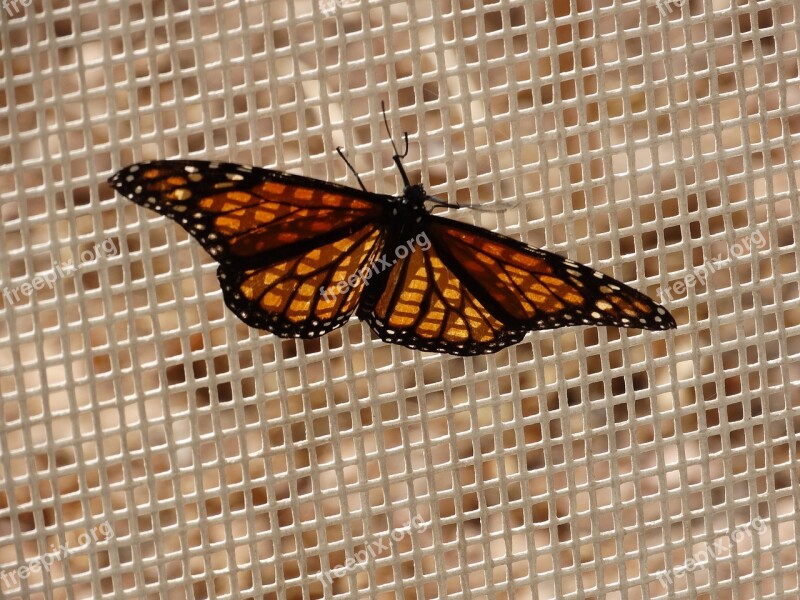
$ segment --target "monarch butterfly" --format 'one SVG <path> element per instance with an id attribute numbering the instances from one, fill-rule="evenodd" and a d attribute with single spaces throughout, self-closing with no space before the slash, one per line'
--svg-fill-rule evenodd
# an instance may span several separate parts
<path id="1" fill-rule="evenodd" d="M 186 160 L 163 160 L 138 163 L 124 168 L 108 179 L 111 186 L 128 199 L 180 223 L 219 264 L 218 275 L 226 304 L 245 324 L 286 337 L 315 338 L 341 327 L 355 312 L 382 340 L 415 349 L 465 356 L 492 353 L 521 340 L 528 331 L 584 324 L 663 330 L 677 327 L 667 310 L 632 288 L 589 267 L 485 229 L 431 214 L 436 206 L 454 206 L 427 194 L 421 184 L 411 184 L 401 161 L 408 153 L 408 133 L 402 155 L 392 140 L 393 158 L 405 185 L 401 196 L 370 193 L 342 152 L 337 150 L 359 182 L 361 189 L 271 170 L 229 163 Z"/>

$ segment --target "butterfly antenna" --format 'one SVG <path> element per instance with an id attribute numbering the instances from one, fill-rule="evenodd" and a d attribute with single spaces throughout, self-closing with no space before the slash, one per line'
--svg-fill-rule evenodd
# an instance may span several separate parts
<path id="1" fill-rule="evenodd" d="M 339 146 L 335 149 L 350 170 L 356 178 L 360 186 L 363 191 L 368 192 L 359 175 L 350 162 L 349 162 L 344 153 L 341 146 Z"/>
<path id="2" fill-rule="evenodd" d="M 384 124 L 390 139 L 394 152 L 393 159 L 402 177 L 405 187 L 411 187 L 411 184 L 406 172 L 402 164 L 402 159 L 406 157 L 409 151 L 408 132 L 404 132 L 405 149 L 401 155 L 393 139 L 391 130 L 389 124 L 384 101 L 381 101 L 381 107 L 383 116 Z"/>
<path id="3" fill-rule="evenodd" d="M 499 213 L 504 212 L 510 208 L 517 206 L 520 202 L 515 202 L 507 207 L 497 208 L 491 208 L 482 206 L 464 205 L 449 203 L 439 198 L 428 195 L 426 200 L 442 207 L 460 209 L 465 209 L 463 208 L 474 210 L 478 212 L 493 213 Z"/>
<path id="4" fill-rule="evenodd" d="M 494 208 L 479 206 L 470 206 L 465 207 L 480 212 L 491 213 L 495 213 L 497 214 L 516 207 L 521 203 L 515 202 L 500 208 Z"/>

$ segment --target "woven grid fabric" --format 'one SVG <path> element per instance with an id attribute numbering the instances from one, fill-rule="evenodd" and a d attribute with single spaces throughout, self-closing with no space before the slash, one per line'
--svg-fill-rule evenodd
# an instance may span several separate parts
<path id="1" fill-rule="evenodd" d="M 0 0 L 0 598 L 372 598 L 796 598 L 800 593 L 798 434 L 800 430 L 800 201 L 796 168 L 800 155 L 800 16 L 796 2 L 740 0 L 414 2 L 371 0 L 141 2 Z M 123 165 L 154 158 L 207 158 L 259 165 L 356 185 L 334 150 L 341 144 L 370 190 L 397 194 L 400 184 L 382 121 L 381 100 L 395 134 L 410 132 L 409 172 L 439 198 L 498 210 L 444 213 L 587 263 L 659 300 L 675 315 L 680 328 L 667 334 L 610 328 L 571 328 L 529 334 L 522 343 L 487 357 L 463 358 L 419 352 L 383 343 L 357 320 L 318 340 L 286 340 L 246 327 L 224 307 L 213 260 L 176 225 L 115 196 L 104 180 Z"/>

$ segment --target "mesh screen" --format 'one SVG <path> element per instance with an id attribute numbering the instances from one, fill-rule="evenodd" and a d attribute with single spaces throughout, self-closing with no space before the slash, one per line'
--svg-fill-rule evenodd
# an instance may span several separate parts
<path id="1" fill-rule="evenodd" d="M 800 570 L 798 452 L 800 409 L 799 199 L 796 166 L 800 156 L 800 17 L 797 2 L 724 0 L 423 2 L 373 0 L 140 2 L 3 0 L 0 27 L 0 395 L 0 594 L 3 598 L 182 597 L 708 598 L 797 598 Z M 610 328 L 569 328 L 529 334 L 522 343 L 492 355 L 466 359 L 384 344 L 357 320 L 318 340 L 284 340 L 244 325 L 224 307 L 214 261 L 177 225 L 114 195 L 105 180 L 120 167 L 144 159 L 185 157 L 230 160 L 356 185 L 334 150 L 341 144 L 370 190 L 396 194 L 401 186 L 379 109 L 384 100 L 395 137 L 410 132 L 409 174 L 442 199 L 500 211 L 448 210 L 440 214 L 485 227 L 591 265 L 664 303 L 680 324 L 669 334 Z"/>

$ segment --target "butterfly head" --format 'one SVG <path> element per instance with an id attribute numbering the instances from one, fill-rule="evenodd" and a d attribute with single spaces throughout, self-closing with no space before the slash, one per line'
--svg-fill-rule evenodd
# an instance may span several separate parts
<path id="1" fill-rule="evenodd" d="M 419 207 L 420 208 L 424 207 L 425 201 L 430 197 L 426 192 L 422 184 L 418 184 L 414 185 L 409 185 L 405 186 L 402 197 L 405 204 L 406 204 L 413 208 Z"/>

